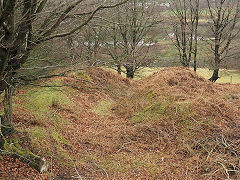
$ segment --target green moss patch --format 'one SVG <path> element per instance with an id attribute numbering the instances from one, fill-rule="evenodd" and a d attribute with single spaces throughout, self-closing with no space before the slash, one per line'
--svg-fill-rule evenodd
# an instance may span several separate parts
<path id="1" fill-rule="evenodd" d="M 160 102 L 156 102 L 149 106 L 144 110 L 140 112 L 135 113 L 135 114 L 130 120 L 135 123 L 141 123 L 146 121 L 150 121 L 158 119 L 164 115 L 168 110 L 170 105 L 168 101 L 166 100 L 167 101 Z"/>
<path id="2" fill-rule="evenodd" d="M 100 101 L 100 102 L 97 106 L 92 109 L 92 111 L 98 115 L 103 116 L 107 115 L 111 115 L 111 108 L 114 103 L 112 100 L 102 100 L 104 101 Z"/>
<path id="3" fill-rule="evenodd" d="M 28 128 L 20 131 L 27 132 L 29 137 L 31 141 L 31 146 L 32 146 L 37 149 L 40 149 L 48 151 L 48 148 L 46 148 L 49 143 L 48 134 L 48 133 L 47 129 L 46 129 L 42 127 L 34 126 L 36 127 Z"/>
<path id="4" fill-rule="evenodd" d="M 69 141 L 62 136 L 55 128 L 51 128 L 50 130 L 51 136 L 58 144 L 59 145 L 62 143 L 67 145 L 71 145 Z"/>
<path id="5" fill-rule="evenodd" d="M 92 79 L 86 72 L 82 71 L 75 71 L 77 72 L 73 72 L 71 75 L 75 78 L 78 78 L 89 81 L 94 81 Z"/>
<path id="6" fill-rule="evenodd" d="M 47 114 L 50 110 L 49 108 L 52 106 L 61 106 L 59 107 L 70 106 L 71 104 L 71 102 L 67 96 L 63 91 L 62 89 L 56 88 L 43 88 L 41 89 L 35 90 L 31 90 L 26 94 L 28 102 L 25 106 L 28 109 L 35 113 L 35 116 L 36 114 L 38 118 L 42 118 L 46 116 L 46 112 Z"/>

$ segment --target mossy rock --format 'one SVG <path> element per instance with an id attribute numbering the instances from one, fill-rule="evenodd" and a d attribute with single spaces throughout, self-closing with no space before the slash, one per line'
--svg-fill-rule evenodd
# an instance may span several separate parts
<path id="1" fill-rule="evenodd" d="M 2 154 L 4 154 L 12 156 L 13 158 L 17 158 L 21 160 L 23 162 L 27 164 L 31 167 L 35 169 L 39 172 L 42 173 L 48 170 L 48 165 L 45 159 L 38 156 L 27 150 L 23 149 L 22 148 L 16 139 L 9 138 L 11 139 L 1 141 L 0 146 L 0 147 L 2 150 Z"/>

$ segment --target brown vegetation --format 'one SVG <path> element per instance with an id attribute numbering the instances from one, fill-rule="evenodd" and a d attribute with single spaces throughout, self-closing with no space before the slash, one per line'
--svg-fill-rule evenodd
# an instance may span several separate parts
<path id="1" fill-rule="evenodd" d="M 37 144 L 28 144 L 30 150 L 36 153 L 41 149 L 40 155 L 45 156 L 52 164 L 50 171 L 55 179 L 70 179 L 77 176 L 77 172 L 83 177 L 97 179 L 214 179 L 228 178 L 239 179 L 239 158 L 240 152 L 239 141 L 240 133 L 239 129 L 240 105 L 240 85 L 215 84 L 199 76 L 188 68 L 166 68 L 146 78 L 135 81 L 130 81 L 118 75 L 100 68 L 93 68 L 88 70 L 70 74 L 68 78 L 63 78 L 61 82 L 74 85 L 63 90 L 72 103 L 68 107 L 56 102 L 51 104 L 50 111 L 39 122 L 34 112 L 22 111 L 25 107 L 16 107 L 15 116 L 15 123 L 21 128 L 40 128 L 46 133 L 44 138 L 37 139 Z M 58 138 L 62 137 L 65 141 L 57 142 L 56 136 L 51 136 L 51 130 L 57 126 Z M 21 139 L 31 138 L 29 133 L 20 133 Z M 27 100 L 22 98 L 14 101 L 20 104 Z M 0 173 L 7 171 L 0 165 Z M 52 119 L 56 116 L 56 125 Z M 15 171 L 8 170 L 9 175 Z M 20 94 L 28 93 L 22 90 Z M 24 120 L 24 113 L 28 120 Z M 9 163 L 5 161 L 5 168 Z M 83 88 L 71 88 L 73 87 L 85 87 Z M 33 146 L 40 143 L 40 146 Z"/>

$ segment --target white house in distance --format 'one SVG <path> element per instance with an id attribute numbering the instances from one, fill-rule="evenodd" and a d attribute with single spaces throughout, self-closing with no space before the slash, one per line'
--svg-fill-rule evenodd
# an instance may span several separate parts
<path id="1" fill-rule="evenodd" d="M 144 4 L 146 9 L 154 6 L 156 7 L 157 6 L 164 8 L 168 8 L 172 5 L 168 2 L 163 2 L 149 1 L 151 2 L 147 2 Z M 142 6 L 142 3 L 138 3 L 137 6 Z"/>
<path id="2" fill-rule="evenodd" d="M 168 2 L 164 2 L 166 3 L 160 3 L 159 6 L 162 7 L 170 7 L 170 3 Z"/>

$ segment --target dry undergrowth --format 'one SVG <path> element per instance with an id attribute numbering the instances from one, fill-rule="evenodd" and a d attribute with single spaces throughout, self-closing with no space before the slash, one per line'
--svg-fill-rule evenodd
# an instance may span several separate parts
<path id="1" fill-rule="evenodd" d="M 99 68 L 93 68 L 88 70 L 70 74 L 66 77 L 61 79 L 61 83 L 69 86 L 60 90 L 72 104 L 65 104 L 55 97 L 47 107 L 40 109 L 44 114 L 43 116 L 30 111 L 23 106 L 16 106 L 15 121 L 21 131 L 20 136 L 24 145 L 33 151 L 47 157 L 51 164 L 50 175 L 56 179 L 73 179 L 80 176 L 91 179 L 240 179 L 240 164 L 239 160 L 240 152 L 240 85 L 228 85 L 214 84 L 185 68 L 166 68 L 146 78 L 136 81 L 130 81 L 118 75 Z M 31 101 L 24 98 L 18 98 L 14 101 L 19 104 Z M 19 91 L 19 95 L 28 95 L 26 91 Z M 32 143 L 24 144 L 24 138 Z M 45 133 L 43 137 L 39 132 Z"/>

